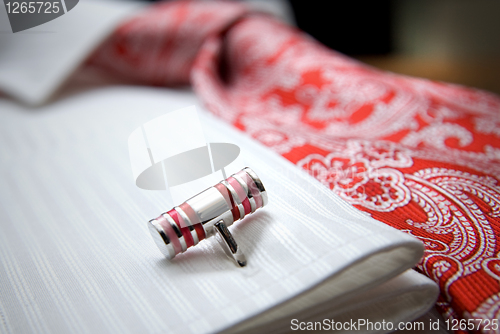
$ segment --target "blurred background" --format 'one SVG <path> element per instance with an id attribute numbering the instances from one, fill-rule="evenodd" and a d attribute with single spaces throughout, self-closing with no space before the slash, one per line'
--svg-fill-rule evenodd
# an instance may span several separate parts
<path id="1" fill-rule="evenodd" d="M 375 1 L 359 0 L 354 1 L 250 0 L 248 2 L 273 12 L 289 23 L 296 25 L 329 47 L 379 68 L 403 74 L 456 83 L 483 89 L 500 94 L 500 0 L 379 0 Z"/>
<path id="2" fill-rule="evenodd" d="M 338 1 L 316 1 L 290 0 L 297 26 L 331 48 L 354 57 L 376 67 L 398 73 L 461 84 L 488 90 L 500 94 L 500 0 L 418 0 Z"/>

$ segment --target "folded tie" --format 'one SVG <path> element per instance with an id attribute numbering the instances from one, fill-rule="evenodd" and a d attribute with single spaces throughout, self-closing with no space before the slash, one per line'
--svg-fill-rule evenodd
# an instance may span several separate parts
<path id="1" fill-rule="evenodd" d="M 193 2 L 170 2 L 154 6 L 120 26 L 92 57 L 90 63 L 114 74 L 152 85 L 191 85 L 209 110 L 307 171 L 345 200 L 379 220 L 419 238 L 426 244 L 426 254 L 417 268 L 438 283 L 442 292 L 437 306 L 446 318 L 500 319 L 500 185 L 500 98 L 483 91 L 380 71 L 328 49 L 301 32 L 262 14 L 252 13 L 239 3 Z"/>

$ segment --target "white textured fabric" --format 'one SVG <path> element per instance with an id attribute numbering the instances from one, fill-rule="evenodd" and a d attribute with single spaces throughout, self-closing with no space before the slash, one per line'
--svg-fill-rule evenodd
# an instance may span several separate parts
<path id="1" fill-rule="evenodd" d="M 213 332 L 223 330 L 251 330 L 263 325 L 281 331 L 288 330 L 292 317 L 304 321 L 317 317 L 345 319 L 357 318 L 408 321 L 420 316 L 432 306 L 437 296 L 437 287 L 431 280 L 409 270 L 418 260 L 424 250 L 420 241 L 370 218 L 343 201 L 314 179 L 285 160 L 204 112 L 199 113 L 208 142 L 231 142 L 241 147 L 241 156 L 225 170 L 229 175 L 242 165 L 248 165 L 261 177 L 269 195 L 269 205 L 231 228 L 248 259 L 248 267 L 238 269 L 225 255 L 214 240 L 207 240 L 170 262 L 163 258 L 150 237 L 145 223 L 171 207 L 164 192 L 144 191 L 135 186 L 129 162 L 127 139 L 132 130 L 149 120 L 174 110 L 197 103 L 192 93 L 153 88 L 115 87 L 78 92 L 35 110 L 29 110 L 11 101 L 0 99 L 0 331 L 7 333 L 116 333 Z M 187 195 L 213 179 L 208 179 L 183 187 L 177 194 Z"/>

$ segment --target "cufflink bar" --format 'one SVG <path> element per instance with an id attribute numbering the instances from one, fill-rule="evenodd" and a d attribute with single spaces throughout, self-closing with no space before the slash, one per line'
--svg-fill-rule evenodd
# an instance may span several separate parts
<path id="1" fill-rule="evenodd" d="M 247 262 L 243 253 L 228 228 L 236 221 L 240 220 L 267 204 L 267 193 L 259 177 L 249 168 L 247 167 L 186 201 L 180 205 L 148 222 L 150 232 L 156 244 L 162 253 L 169 259 L 173 259 L 177 254 L 185 252 L 189 248 L 197 244 L 204 239 L 216 235 L 219 242 L 226 253 L 233 258 L 236 264 L 241 267 L 245 266 Z"/>

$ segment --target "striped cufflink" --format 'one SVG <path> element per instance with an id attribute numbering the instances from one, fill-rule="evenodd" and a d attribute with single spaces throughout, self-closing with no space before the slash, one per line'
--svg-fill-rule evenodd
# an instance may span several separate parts
<path id="1" fill-rule="evenodd" d="M 184 252 L 190 247 L 195 246 L 204 239 L 216 235 L 225 252 L 233 258 L 238 265 L 242 267 L 246 265 L 246 259 L 227 227 L 267 204 L 267 193 L 260 179 L 250 168 L 247 167 L 186 201 L 180 205 L 154 219 L 149 221 L 149 229 L 154 240 L 160 250 L 168 259 L 172 259 L 178 254 Z"/>

